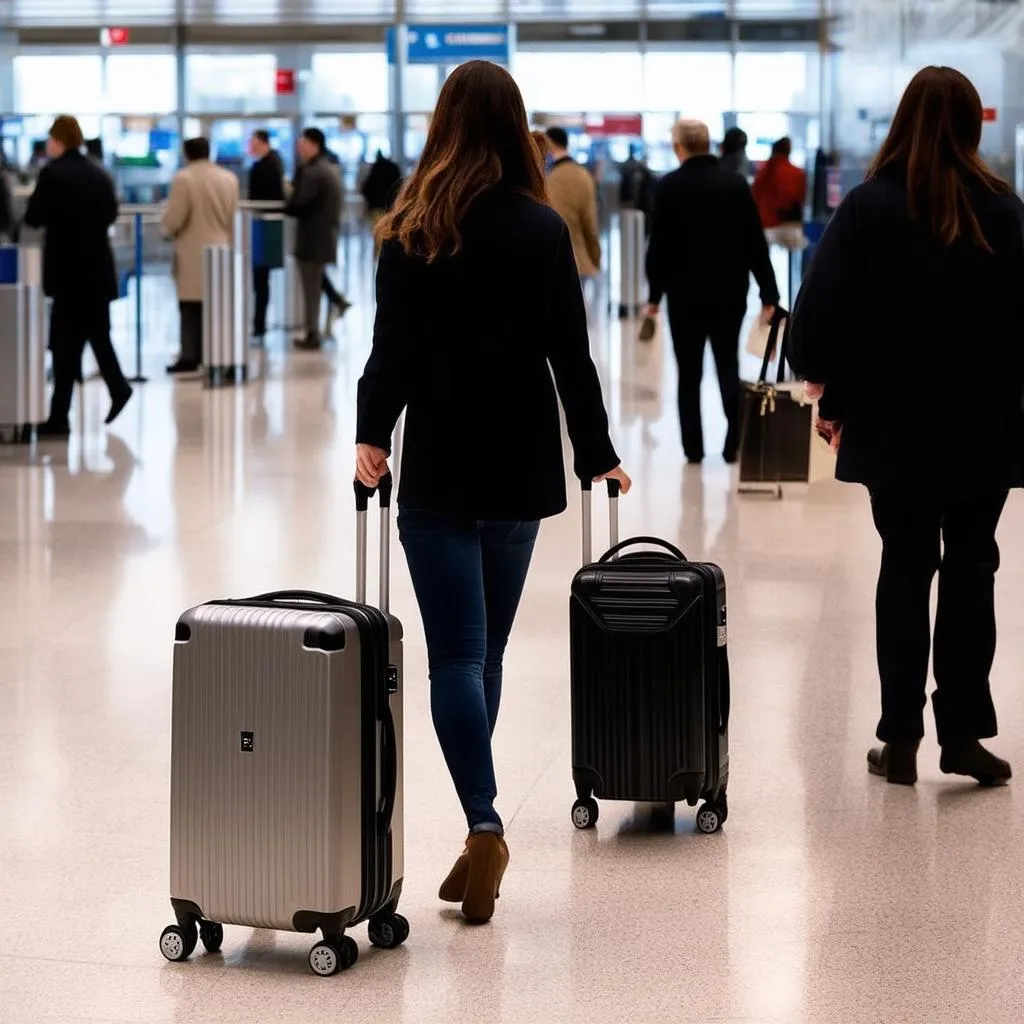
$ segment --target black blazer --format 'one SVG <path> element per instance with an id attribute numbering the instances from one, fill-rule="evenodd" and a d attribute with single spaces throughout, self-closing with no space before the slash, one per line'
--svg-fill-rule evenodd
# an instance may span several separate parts
<path id="1" fill-rule="evenodd" d="M 565 411 L 578 476 L 589 479 L 614 469 L 620 462 L 611 441 L 597 372 L 591 358 L 585 308 L 568 230 L 554 210 L 510 189 L 496 188 L 478 198 L 460 226 L 463 244 L 457 255 L 430 263 L 406 254 L 396 241 L 383 246 L 377 276 L 377 311 L 372 351 L 358 387 L 357 441 L 390 450 L 392 434 L 402 409 L 407 407 L 399 501 L 406 508 L 448 512 L 482 520 L 526 521 L 558 514 L 567 504 L 557 391 Z"/>
<path id="2" fill-rule="evenodd" d="M 827 385 L 822 415 L 844 421 L 836 477 L 875 489 L 931 496 L 958 496 L 1018 486 L 1022 481 L 1024 430 L 1024 344 L 1021 337 L 1020 297 L 1024 291 L 1024 205 L 1013 195 L 972 188 L 972 204 L 993 254 L 964 239 L 945 247 L 908 215 L 906 186 L 899 176 L 886 175 L 858 186 L 843 201 L 824 234 L 796 303 L 791 330 L 791 365 L 801 377 Z"/>
<path id="3" fill-rule="evenodd" d="M 118 294 L 114 262 L 108 236 L 109 229 L 117 217 L 118 205 L 113 182 L 107 172 L 77 151 L 70 151 L 42 167 L 23 220 L 31 227 L 45 229 L 43 282 L 46 295 L 58 300 L 74 300 L 91 303 L 114 301 Z"/>
<path id="4" fill-rule="evenodd" d="M 740 175 L 722 166 L 714 155 L 691 156 L 682 166 L 660 179 L 655 195 L 646 265 L 651 304 L 659 304 L 663 296 L 700 308 L 741 314 L 747 307 L 750 273 L 755 275 L 763 304 L 776 305 L 779 294 L 765 235 L 749 185 Z"/>
<path id="5" fill-rule="evenodd" d="M 283 164 L 278 153 L 273 150 L 252 165 L 249 177 L 249 200 L 257 202 L 283 202 L 285 198 Z"/>

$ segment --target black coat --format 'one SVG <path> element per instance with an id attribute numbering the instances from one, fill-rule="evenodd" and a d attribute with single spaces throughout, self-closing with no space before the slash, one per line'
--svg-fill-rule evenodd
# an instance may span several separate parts
<path id="1" fill-rule="evenodd" d="M 736 312 L 746 309 L 751 272 L 757 281 L 763 304 L 776 305 L 779 295 L 765 235 L 750 188 L 741 176 L 721 166 L 714 155 L 691 156 L 682 166 L 662 178 L 656 190 L 647 259 L 647 273 L 651 302 L 657 304 L 666 293 L 672 301 L 679 301 L 701 309 Z"/>
<path id="2" fill-rule="evenodd" d="M 612 444 L 598 376 L 590 355 L 586 312 L 568 230 L 554 210 L 510 189 L 498 188 L 481 195 L 461 223 L 462 247 L 459 254 L 430 263 L 406 254 L 396 241 L 383 245 L 377 276 L 377 309 L 373 347 L 358 389 L 357 441 L 390 450 L 392 433 L 402 410 L 407 407 L 399 501 L 406 508 L 448 512 L 483 520 L 531 521 L 560 513 L 567 503 L 557 392 L 565 412 L 578 475 L 587 479 L 608 472 L 620 463 Z"/>
<path id="3" fill-rule="evenodd" d="M 843 201 L 824 234 L 797 300 L 791 332 L 791 364 L 800 376 L 827 386 L 822 415 L 844 422 L 836 477 L 877 489 L 929 496 L 956 496 L 1018 486 L 1022 481 L 1024 366 L 1020 298 L 1024 291 L 1024 207 L 1015 196 L 973 189 L 973 205 L 993 255 L 965 239 L 946 247 L 908 215 L 906 186 L 898 177 L 886 176 L 859 185 Z"/>
<path id="4" fill-rule="evenodd" d="M 256 202 L 283 202 L 285 197 L 284 188 L 284 173 L 283 164 L 278 153 L 273 150 L 254 163 L 250 171 L 249 180 L 249 200 Z"/>
<path id="5" fill-rule="evenodd" d="M 301 166 L 296 175 L 293 192 L 285 207 L 285 213 L 297 220 L 295 255 L 299 261 L 327 265 L 336 263 L 343 203 L 343 188 L 339 166 L 323 154 Z"/>
<path id="6" fill-rule="evenodd" d="M 360 190 L 370 211 L 386 211 L 391 209 L 401 185 L 402 177 L 398 164 L 380 155 L 371 167 Z"/>
<path id="7" fill-rule="evenodd" d="M 112 180 L 106 171 L 77 151 L 70 151 L 40 169 L 35 189 L 29 201 L 23 221 L 31 227 L 44 230 L 44 291 L 50 298 L 92 303 L 113 301 L 118 295 L 116 274 L 108 233 L 117 216 L 118 204 Z"/>

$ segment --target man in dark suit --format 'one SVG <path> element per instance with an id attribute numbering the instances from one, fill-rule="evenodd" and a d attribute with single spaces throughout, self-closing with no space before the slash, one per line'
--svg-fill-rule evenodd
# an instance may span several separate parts
<path id="1" fill-rule="evenodd" d="M 760 289 L 763 317 L 769 318 L 780 298 L 760 217 L 749 187 L 743 177 L 721 166 L 711 153 L 708 127 L 699 121 L 683 120 L 673 130 L 674 148 L 682 166 L 661 179 L 656 191 L 647 260 L 649 292 L 648 316 L 656 317 L 662 297 L 667 295 L 669 323 L 679 371 L 678 399 L 683 448 L 689 463 L 699 464 L 705 455 L 700 402 L 705 346 L 710 339 L 728 428 L 723 454 L 727 463 L 737 461 L 740 439 L 739 334 L 746 312 L 750 273 L 754 275 Z"/>
<path id="2" fill-rule="evenodd" d="M 85 344 L 89 342 L 110 395 L 111 407 L 105 423 L 113 423 L 133 393 L 122 371 L 111 342 L 109 305 L 118 295 L 115 268 L 107 232 L 117 217 L 118 204 L 111 177 L 82 154 L 83 134 L 76 119 L 67 115 L 56 118 L 46 144 L 49 162 L 41 169 L 23 221 L 31 227 L 44 230 L 43 281 L 45 294 L 53 300 L 50 324 L 50 346 L 53 354 L 54 388 L 48 421 L 39 428 L 40 437 L 67 438 L 70 434 L 69 413 L 74 385 L 79 376 Z"/>
<path id="3" fill-rule="evenodd" d="M 256 159 L 250 171 L 248 200 L 256 202 L 283 202 L 285 198 L 284 187 L 284 168 L 280 155 L 272 147 L 269 133 L 264 130 L 258 130 L 253 133 L 250 143 L 250 151 Z M 270 296 L 270 266 L 254 266 L 253 271 L 255 302 L 253 334 L 255 338 L 264 338 L 266 331 L 266 319 Z M 273 221 L 264 226 L 269 228 Z M 280 224 L 274 228 L 279 231 Z"/>

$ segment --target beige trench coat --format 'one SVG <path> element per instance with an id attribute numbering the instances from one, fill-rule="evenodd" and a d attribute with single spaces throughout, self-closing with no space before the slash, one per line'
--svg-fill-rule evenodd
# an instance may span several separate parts
<path id="1" fill-rule="evenodd" d="M 579 273 L 583 278 L 595 275 L 599 272 L 601 261 L 601 247 L 599 238 L 596 184 L 590 173 L 583 166 L 570 159 L 557 162 L 549 173 L 547 183 L 548 196 L 551 204 L 568 226 Z"/>
<path id="2" fill-rule="evenodd" d="M 173 270 L 180 302 L 202 301 L 203 252 L 207 245 L 232 245 L 235 216 L 239 201 L 239 182 L 236 175 L 205 160 L 191 162 L 175 176 L 162 221 L 163 233 L 174 241 L 174 257 Z"/>

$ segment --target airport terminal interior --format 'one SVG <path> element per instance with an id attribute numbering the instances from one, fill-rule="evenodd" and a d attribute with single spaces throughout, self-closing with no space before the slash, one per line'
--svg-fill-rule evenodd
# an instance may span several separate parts
<path id="1" fill-rule="evenodd" d="M 810 181 L 804 218 L 810 243 L 878 149 L 909 76 L 924 63 L 951 63 L 974 79 L 986 109 L 982 155 L 1020 191 L 1024 186 L 1024 4 L 960 0 L 449 0 L 0 0 L 0 134 L 15 210 L 25 209 L 54 115 L 75 114 L 114 178 L 123 209 L 111 236 L 123 295 L 111 305 L 114 343 L 136 394 L 109 428 L 107 392 L 89 360 L 74 398 L 70 440 L 3 444 L 0 454 L 0 1024 L 406 1022 L 420 1024 L 608 1022 L 724 1024 L 1015 1024 L 1024 1021 L 1024 800 L 1020 783 L 992 790 L 942 775 L 930 717 L 916 787 L 889 786 L 866 770 L 878 714 L 874 597 L 880 550 L 865 490 L 813 474 L 774 493 L 747 493 L 720 453 L 726 429 L 710 354 L 702 387 L 708 458 L 688 466 L 681 451 L 672 340 L 663 314 L 652 341 L 638 340 L 640 291 L 619 190 L 619 169 L 633 153 L 659 175 L 674 167 L 670 131 L 680 116 L 704 119 L 716 144 L 730 126 L 743 128 L 754 167 L 784 135 Z M 356 522 L 352 487 L 356 389 L 373 338 L 375 251 L 359 184 L 379 150 L 408 171 L 419 157 L 439 87 L 457 64 L 477 56 L 507 65 L 519 83 L 534 127 L 564 126 L 574 156 L 598 178 L 603 267 L 587 288 L 590 336 L 616 445 L 635 486 L 619 503 L 620 534 L 660 537 L 726 573 L 731 684 L 729 816 L 719 832 L 702 834 L 693 808 L 602 801 L 595 829 L 574 828 L 568 592 L 581 560 L 581 497 L 571 486 L 568 511 L 544 523 L 505 664 L 505 689 L 493 750 L 511 860 L 492 923 L 472 928 L 436 892 L 465 838 L 465 823 L 431 725 L 425 639 L 392 517 L 391 611 L 403 621 L 405 879 L 400 906 L 411 932 L 399 949 L 374 949 L 358 925 L 359 962 L 331 978 L 314 977 L 307 959 L 315 935 L 225 925 L 222 949 L 168 963 L 158 942 L 173 918 L 169 887 L 172 662 L 179 615 L 204 602 L 294 588 L 355 596 Z M 347 193 L 334 283 L 353 304 L 320 351 L 298 352 L 291 266 L 272 270 L 269 330 L 259 343 L 244 332 L 245 383 L 165 373 L 178 351 L 178 307 L 159 216 L 186 137 L 206 135 L 215 161 L 248 181 L 250 133 L 265 128 L 292 175 L 299 132 L 317 124 L 340 161 Z M 1013 493 L 1000 527 L 999 648 L 991 679 L 1001 728 L 993 750 L 1024 767 L 1024 499 Z M 772 249 L 786 304 L 800 281 L 802 255 Z M 743 379 L 756 379 L 760 360 L 745 347 L 759 304 L 752 286 L 741 361 Z M 603 551 L 609 523 L 603 490 L 593 491 L 594 546 Z M 4 360 L 23 350 L 22 320 L 0 322 Z M 985 379 L 965 366 L 966 401 L 985 401 Z M 375 596 L 377 519 L 370 517 L 370 600 Z M 248 227 L 274 211 L 247 211 Z"/>

